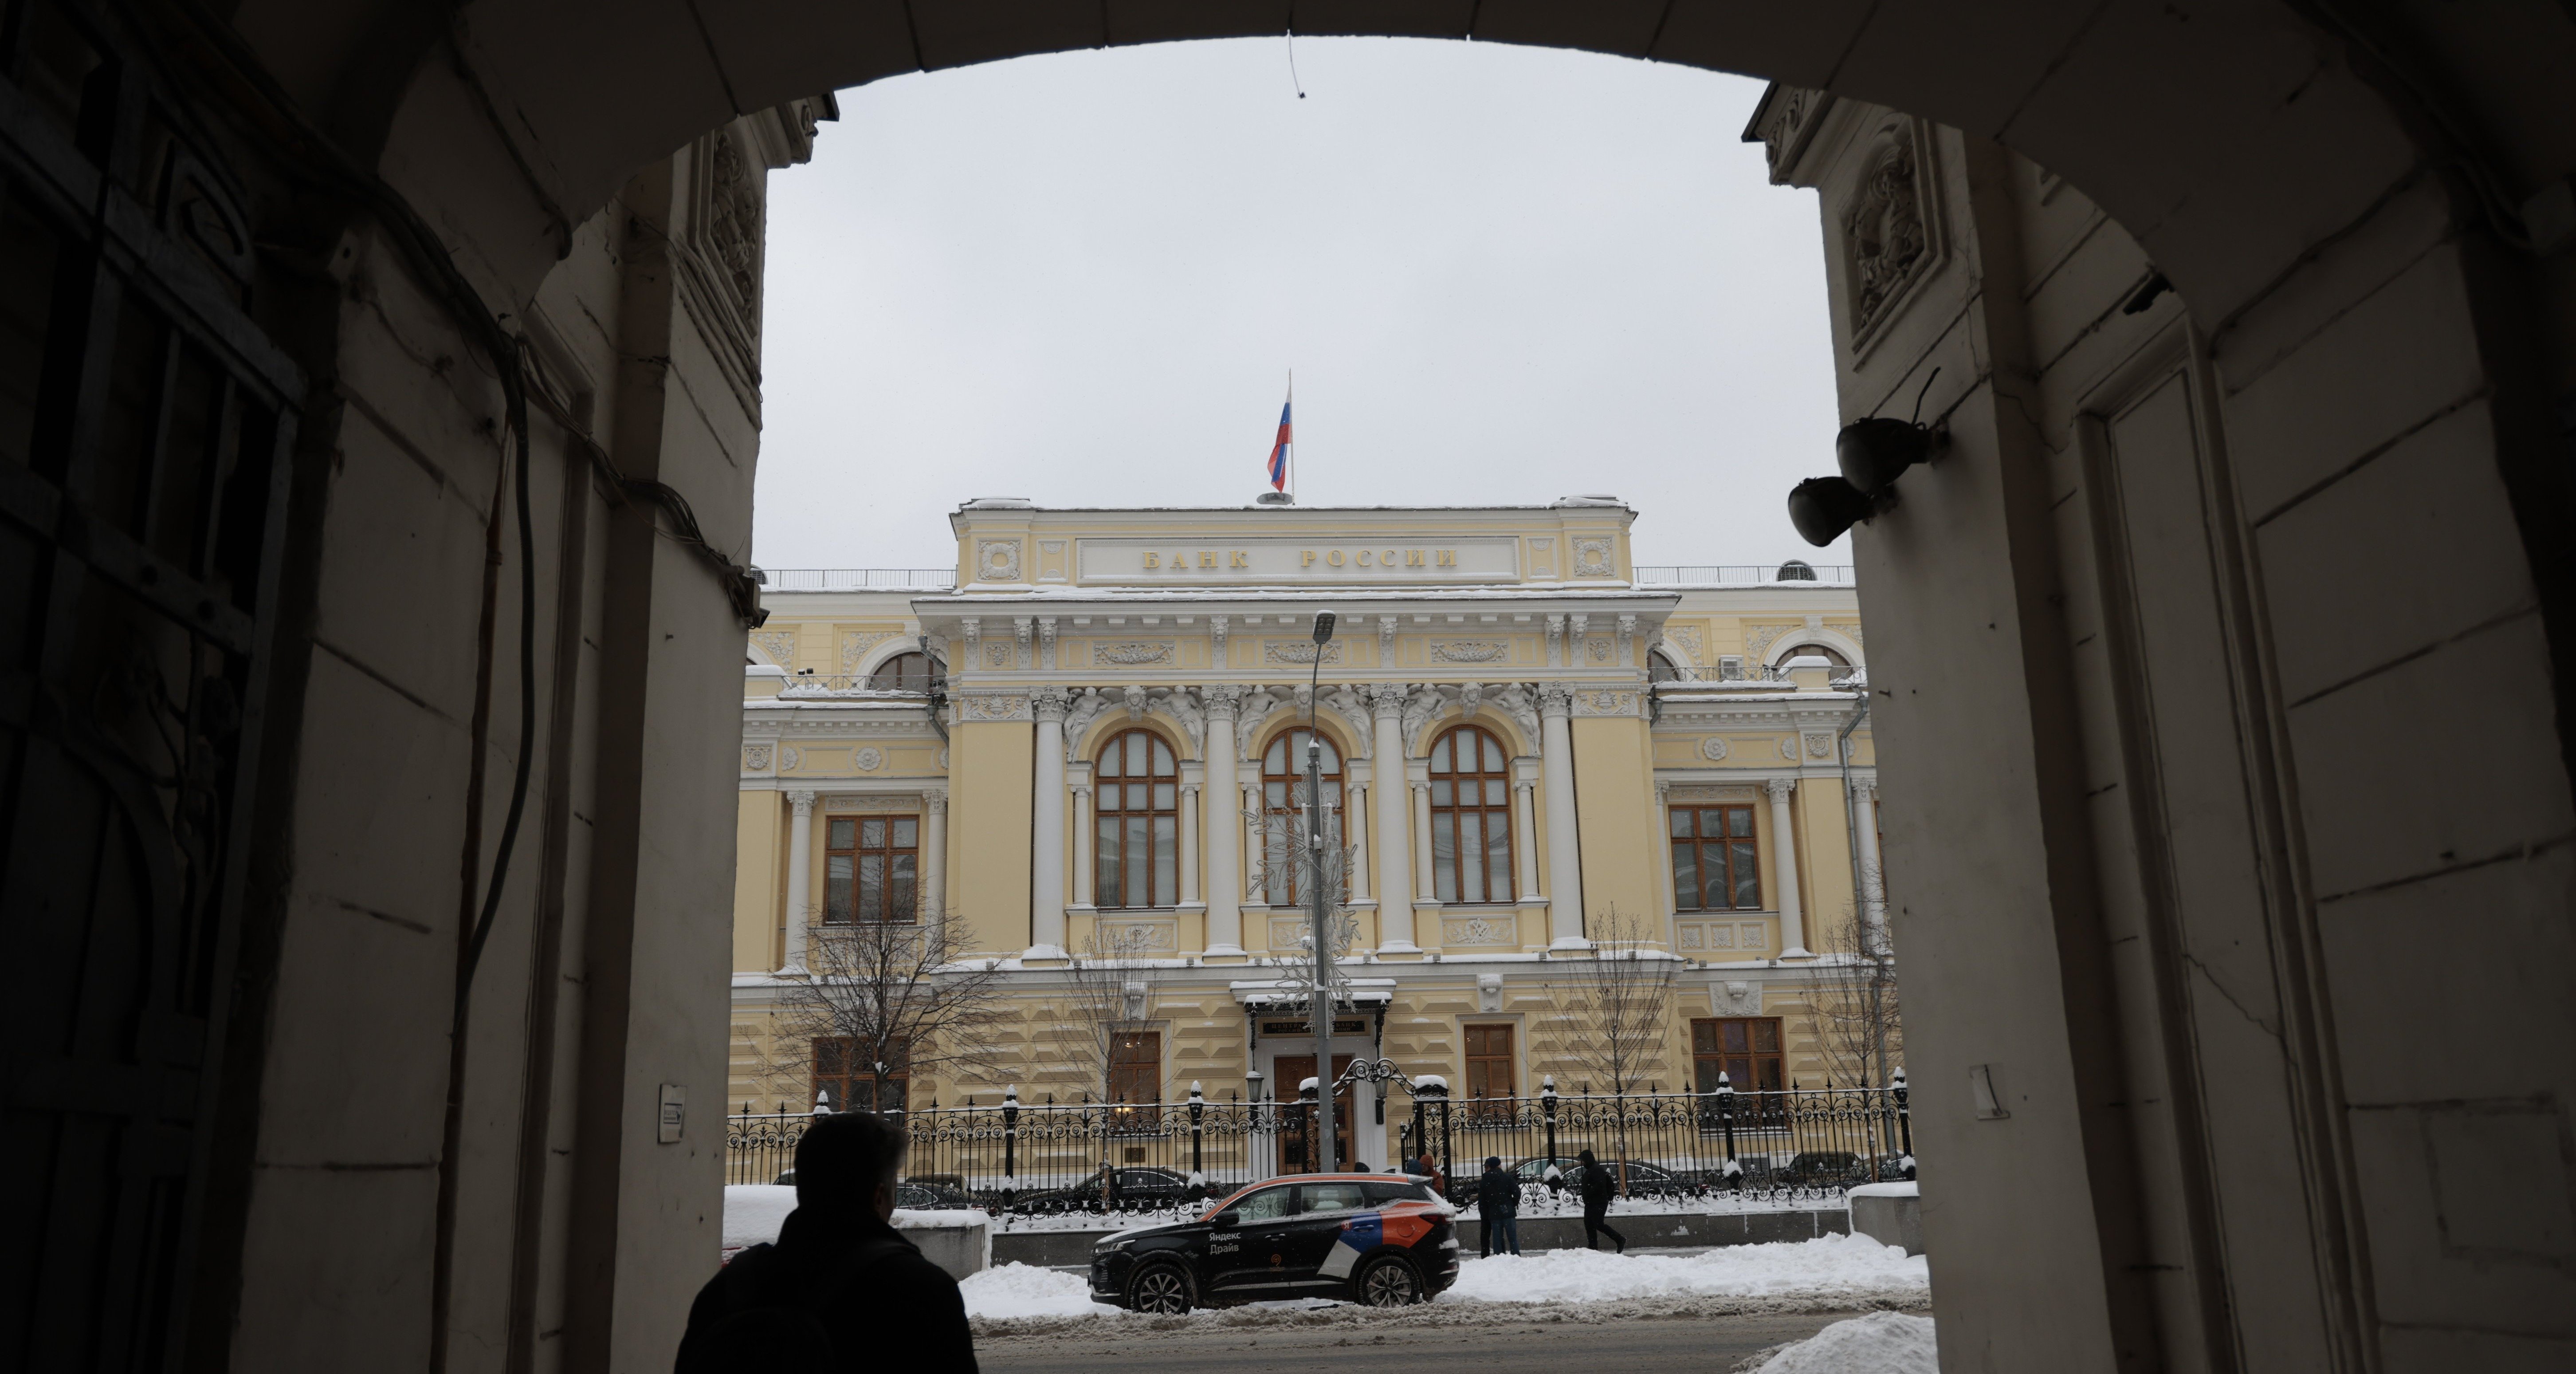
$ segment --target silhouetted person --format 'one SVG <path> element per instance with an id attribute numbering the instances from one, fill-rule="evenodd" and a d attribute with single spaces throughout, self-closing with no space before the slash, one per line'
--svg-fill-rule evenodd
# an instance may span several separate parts
<path id="1" fill-rule="evenodd" d="M 675 1365 L 676 1374 L 811 1374 L 815 1371 L 880 1369 L 908 1374 L 976 1374 L 972 1340 L 957 1282 L 889 1225 L 905 1140 L 898 1129 L 874 1114 L 855 1112 L 824 1117 L 808 1127 L 795 1152 L 797 1207 L 784 1221 L 777 1242 L 746 1248 L 705 1285 L 694 1302 Z"/>
<path id="2" fill-rule="evenodd" d="M 1625 1243 L 1624 1236 L 1606 1223 L 1606 1211 L 1617 1188 L 1610 1172 L 1601 1165 L 1592 1151 L 1586 1148 L 1578 1156 L 1583 1169 L 1579 1185 L 1583 1208 L 1583 1220 L 1588 1248 L 1597 1249 L 1597 1236 L 1607 1235 L 1615 1242 L 1618 1252 L 1624 1253 Z"/>
<path id="3" fill-rule="evenodd" d="M 1511 1255 L 1522 1253 L 1517 1237 L 1517 1210 L 1520 1197 L 1520 1183 L 1516 1176 L 1503 1171 L 1499 1156 L 1489 1156 L 1477 1185 L 1477 1203 L 1482 1220 L 1482 1253 L 1487 1256 L 1500 1252 L 1506 1244 Z"/>

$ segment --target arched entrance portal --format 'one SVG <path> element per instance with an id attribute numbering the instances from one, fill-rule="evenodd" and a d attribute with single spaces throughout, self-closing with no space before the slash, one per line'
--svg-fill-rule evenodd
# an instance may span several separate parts
<path id="1" fill-rule="evenodd" d="M 2546 7 L 2100 4 L 1965 0 L 1878 7 L 1652 3 L 479 5 L 447 11 L 248 0 L 223 23 L 159 8 L 62 30 L 12 22 L 10 173 L 130 280 L 147 222 L 248 274 L 233 294 L 306 379 L 280 518 L 261 529 L 276 587 L 241 634 L 250 719 L 237 853 L 193 1002 L 11 1074 L 9 1113 L 52 1159 L 106 1157 L 79 1132 L 122 1122 L 125 1172 L 29 1165 L 50 1229 L 25 1243 L 5 1330 L 38 1363 L 106 1363 L 133 1332 L 199 1367 L 659 1365 L 713 1253 L 713 1095 L 725 1044 L 722 912 L 744 616 L 706 567 L 746 548 L 757 395 L 758 164 L 794 161 L 810 133 L 792 102 L 894 74 L 1102 44 L 1352 31 L 1554 45 L 1770 76 L 1785 84 L 1758 124 L 1779 178 L 1825 184 L 1844 412 L 1893 414 L 1935 368 L 1952 450 L 1857 540 L 1905 948 L 1918 1113 L 1945 1346 L 1959 1367 L 2349 1369 L 2564 1363 L 2570 1339 L 2568 1196 L 2569 783 L 2555 680 L 2568 647 L 2569 519 L 2554 398 L 2569 388 L 2570 18 Z M 10 509 L 57 590 L 81 567 L 148 600 L 142 575 L 85 537 L 91 427 L 34 432 L 67 448 Z M 198 147 L 250 207 L 244 232 L 175 203 L 161 222 L 120 208 L 136 128 Z M 97 702 L 94 660 L 29 653 L 26 740 Z M 501 480 L 512 411 L 488 364 L 523 325 L 542 380 L 527 397 L 534 491 Z M 24 947 L 49 849 L 13 754 L 10 936 Z M 2037 257 L 2055 182 L 2097 207 L 2134 251 Z M 539 759 L 518 866 L 473 940 L 520 758 Z M 45 354 L 86 359 L 63 383 L 115 412 L 106 335 L 86 354 L 46 325 Z M 117 944 L 66 941 L 12 976 L 67 987 Z M 535 327 L 546 292 L 593 309 L 588 335 Z M 535 571 L 526 613 L 486 568 Z M 447 1038 L 478 955 L 462 1048 Z"/>

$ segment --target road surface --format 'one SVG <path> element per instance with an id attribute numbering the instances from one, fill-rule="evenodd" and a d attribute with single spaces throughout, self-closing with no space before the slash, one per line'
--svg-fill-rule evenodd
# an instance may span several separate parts
<path id="1" fill-rule="evenodd" d="M 1725 1374 L 1743 1357 L 1805 1336 L 1857 1312 L 1763 1313 L 1625 1318 L 1609 1322 L 1567 1319 L 1577 1309 L 1494 1306 L 1473 1326 L 1399 1324 L 1233 1327 L 1196 1320 L 1150 1330 L 1141 1322 L 1100 1322 L 1034 1336 L 989 1334 L 978 1340 L 977 1359 L 982 1370 L 1059 1374 L 1180 1374 L 1185 1371 L 1262 1374 L 1567 1374 L 1568 1369 L 1617 1371 L 1621 1374 Z"/>

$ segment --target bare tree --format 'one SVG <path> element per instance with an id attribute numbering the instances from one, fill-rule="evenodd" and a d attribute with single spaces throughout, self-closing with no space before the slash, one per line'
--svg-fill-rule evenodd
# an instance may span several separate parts
<path id="1" fill-rule="evenodd" d="M 1163 969 L 1151 943 L 1152 927 L 1101 922 L 1063 968 L 1067 988 L 1060 1007 L 1068 1027 L 1060 1048 L 1084 1073 L 1088 1091 L 1104 1103 L 1119 1097 L 1112 1077 L 1122 1039 L 1142 1031 L 1151 1012 L 1152 990 Z M 1163 1089 L 1158 1081 L 1154 1096 L 1159 1100 Z"/>
<path id="2" fill-rule="evenodd" d="M 1555 965 L 1556 974 L 1544 988 L 1550 1003 L 1549 1028 L 1557 1056 L 1606 1086 L 1615 1100 L 1640 1090 L 1663 1059 L 1673 987 L 1682 961 L 1652 943 L 1654 930 L 1645 920 L 1622 913 L 1614 904 L 1589 921 L 1594 957 Z M 1626 1135 L 1624 1114 L 1613 1105 L 1621 1191 L 1626 1191 Z"/>
<path id="3" fill-rule="evenodd" d="M 806 974 L 789 979 L 782 987 L 763 1068 L 774 1081 L 795 1081 L 811 1074 L 816 1041 L 830 1041 L 851 1073 L 870 1073 L 881 1087 L 897 1075 L 989 1083 L 999 1068 L 992 1031 L 1001 1014 L 1001 976 L 993 959 L 966 959 L 954 921 L 889 921 L 814 926 L 806 946 Z"/>
<path id="4" fill-rule="evenodd" d="M 1901 1046 L 1898 991 L 1893 952 L 1856 909 L 1848 909 L 1825 934 L 1826 953 L 1809 968 L 1805 992 L 1806 1016 L 1831 1082 L 1847 1086 L 1886 1087 Z"/>

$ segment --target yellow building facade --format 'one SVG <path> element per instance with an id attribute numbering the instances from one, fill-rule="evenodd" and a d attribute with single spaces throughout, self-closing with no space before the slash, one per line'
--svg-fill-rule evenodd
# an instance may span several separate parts
<path id="1" fill-rule="evenodd" d="M 1612 935 L 1671 965 L 1669 1003 L 1638 1078 L 1668 1091 L 1708 1083 L 1722 1066 L 1741 1089 L 1834 1077 L 1810 1006 L 1820 977 L 1884 929 L 1863 632 L 1846 572 L 1806 568 L 1637 568 L 1628 552 L 1633 510 L 1606 496 L 1526 508 L 1048 509 L 992 498 L 955 512 L 955 573 L 773 572 L 747 666 L 735 908 L 733 1106 L 765 1113 L 894 1090 L 915 1107 L 993 1101 L 1008 1083 L 1028 1102 L 1102 1096 L 1098 1067 L 1060 1052 L 1076 960 L 1115 949 L 1152 974 L 1128 984 L 1115 1095 L 1179 1101 L 1191 1090 L 1291 1097 L 1315 1067 L 1314 1043 L 1281 993 L 1310 929 L 1302 893 L 1271 857 L 1308 728 L 1326 742 L 1327 795 L 1348 857 L 1349 993 L 1334 1048 L 1447 1080 L 1458 1097 L 1534 1094 L 1548 1076 L 1573 1093 L 1590 1077 L 1556 1010 L 1577 970 Z M 991 1062 L 975 1081 L 924 1071 L 898 1087 L 857 1081 L 833 1054 L 779 1033 L 818 929 L 884 920 L 947 922 L 958 945 L 1001 974 Z M 1350 1146 L 1365 1161 L 1394 1155 L 1373 1123 Z M 1319 649 L 1315 617 L 1329 610 L 1337 625 Z"/>

